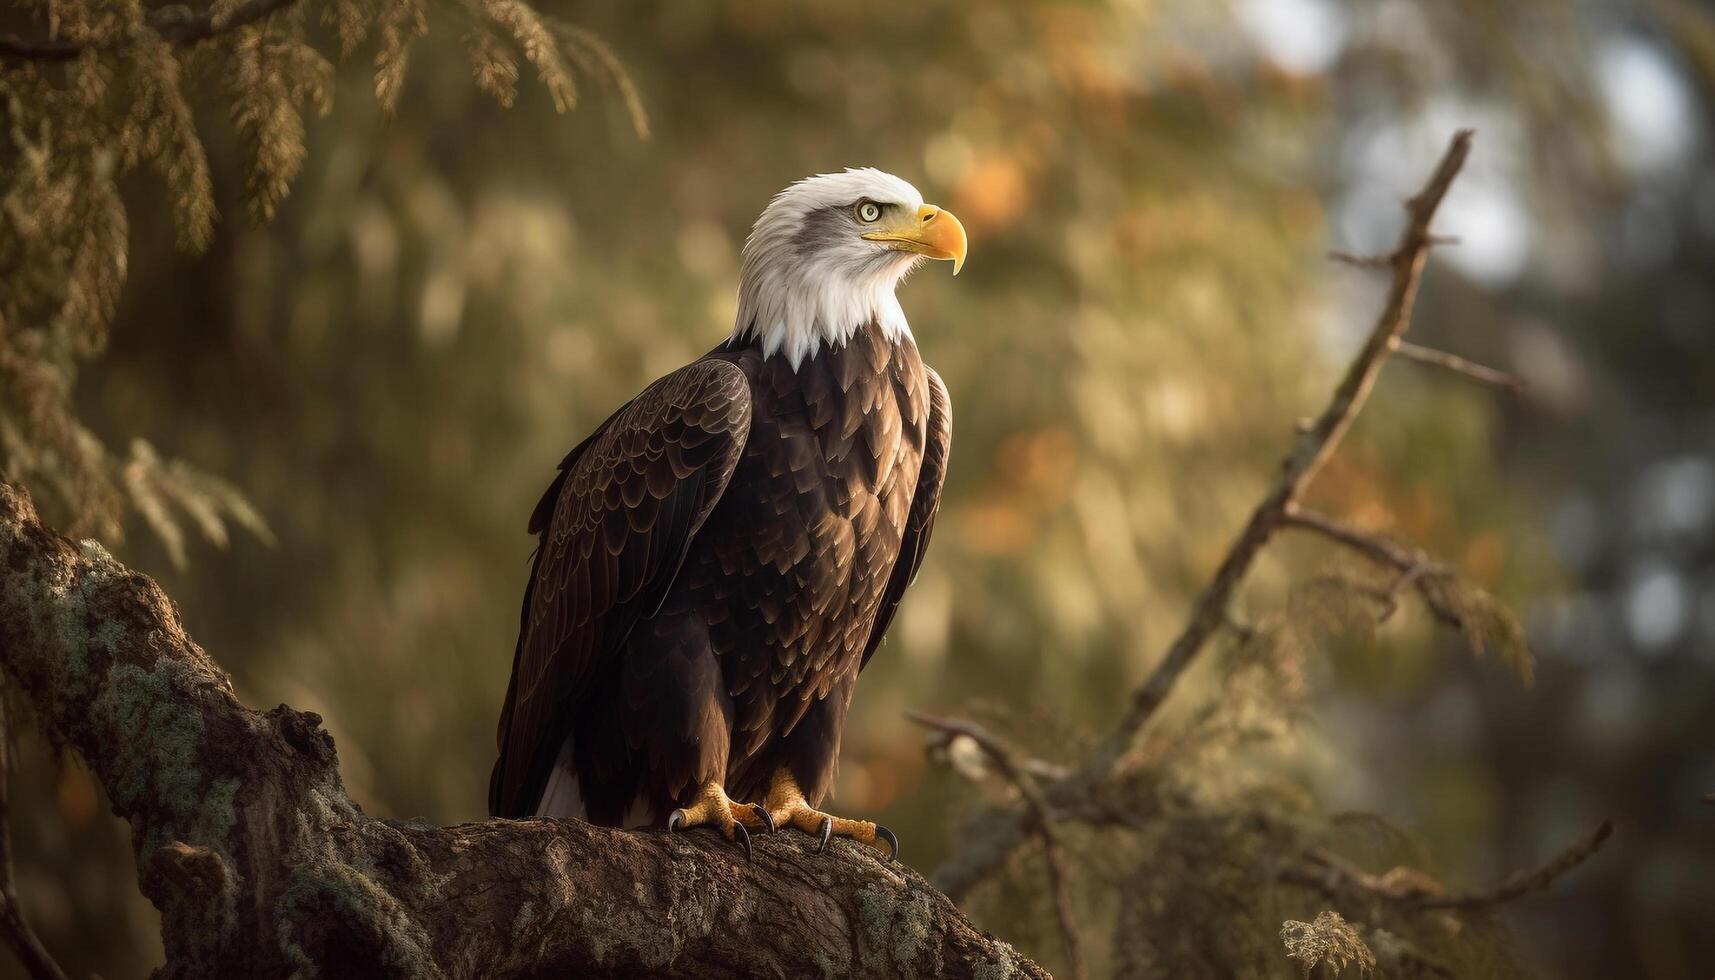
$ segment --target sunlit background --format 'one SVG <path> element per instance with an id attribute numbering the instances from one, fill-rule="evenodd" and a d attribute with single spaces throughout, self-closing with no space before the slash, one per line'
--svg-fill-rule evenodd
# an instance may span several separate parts
<path id="1" fill-rule="evenodd" d="M 900 294 L 923 352 L 952 388 L 957 438 L 943 512 L 925 570 L 858 691 L 837 786 L 838 809 L 888 822 L 919 869 L 945 856 L 970 790 L 927 762 L 907 707 L 1008 719 L 1048 757 L 1074 758 L 1159 655 L 1306 415 L 1314 413 L 1381 303 L 1382 279 L 1324 259 L 1327 250 L 1383 251 L 1453 129 L 1477 127 L 1476 150 L 1438 222 L 1462 244 L 1435 252 L 1412 337 L 1520 375 L 1530 387 L 1518 398 L 1404 362 L 1388 367 L 1371 408 L 1313 494 L 1317 505 L 1452 561 L 1520 613 L 1539 659 L 1533 688 L 1405 610 L 1368 644 L 1331 643 L 1314 671 L 1319 709 L 1300 734 L 1303 778 L 1328 808 L 1375 811 L 1420 837 L 1450 882 L 1481 884 L 1535 863 L 1608 815 L 1619 832 L 1597 860 L 1503 914 L 1544 976 L 1683 978 L 1715 971 L 1715 754 L 1715 160 L 1715 18 L 1688 0 L 1428 4 L 1321 0 L 1014 2 L 608 2 L 542 5 L 608 40 L 640 87 L 652 135 L 641 141 L 615 94 L 592 82 L 566 116 L 526 83 L 509 111 L 477 91 L 455 31 L 430 28 L 394 118 L 376 109 L 365 63 L 347 64 L 333 113 L 312 126 L 306 171 L 271 226 L 246 219 L 228 122 L 212 111 L 204 125 L 225 217 L 206 256 L 181 255 L 153 180 L 132 180 L 131 275 L 108 354 L 80 379 L 81 414 L 113 446 L 138 438 L 237 483 L 271 525 L 276 543 L 192 544 L 181 569 L 139 522 L 115 552 L 159 579 L 250 703 L 318 710 L 337 740 L 346 785 L 372 814 L 480 820 L 530 549 L 526 518 L 565 450 L 646 382 L 709 349 L 729 331 L 742 235 L 773 191 L 808 173 L 868 164 L 898 173 L 962 217 L 972 240 L 964 275 L 926 268 Z M 29 744 L 15 789 L 20 891 L 39 932 L 75 976 L 143 977 L 160 959 L 155 911 L 136 893 L 128 841 L 84 769 Z M 1280 609 L 1288 582 L 1341 559 L 1312 540 L 1272 549 L 1240 605 L 1250 615 Z M 1055 942 L 983 922 L 1053 965 Z"/>

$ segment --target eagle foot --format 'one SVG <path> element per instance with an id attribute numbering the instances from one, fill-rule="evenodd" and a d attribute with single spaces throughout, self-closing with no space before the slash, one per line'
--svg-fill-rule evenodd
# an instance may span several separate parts
<path id="1" fill-rule="evenodd" d="M 690 806 L 676 809 L 669 814 L 666 827 L 671 834 L 703 826 L 712 827 L 741 847 L 748 861 L 753 857 L 749 826 L 773 832 L 774 825 L 767 811 L 759 805 L 738 803 L 728 797 L 719 783 L 712 781 L 701 788 L 696 799 Z"/>
<path id="2" fill-rule="evenodd" d="M 890 862 L 897 859 L 899 848 L 897 837 L 885 827 L 871 822 L 834 816 L 811 807 L 787 768 L 782 767 L 774 776 L 766 804 L 771 827 L 794 827 L 818 839 L 816 853 L 823 852 L 832 836 L 845 837 L 868 845 L 882 852 L 885 860 Z"/>

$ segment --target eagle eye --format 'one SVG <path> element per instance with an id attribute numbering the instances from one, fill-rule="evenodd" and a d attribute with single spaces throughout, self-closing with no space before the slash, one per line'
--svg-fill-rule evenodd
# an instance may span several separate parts
<path id="1" fill-rule="evenodd" d="M 854 209 L 854 214 L 861 223 L 872 223 L 878 220 L 882 212 L 881 206 L 868 200 L 858 202 Z"/>

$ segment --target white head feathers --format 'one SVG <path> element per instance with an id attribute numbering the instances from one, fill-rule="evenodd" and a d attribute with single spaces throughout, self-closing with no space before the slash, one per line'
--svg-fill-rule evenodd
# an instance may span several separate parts
<path id="1" fill-rule="evenodd" d="M 734 340 L 759 337 L 765 357 L 783 353 L 794 369 L 824 346 L 842 346 L 854 332 L 873 320 L 891 337 L 910 336 L 909 326 L 893 291 L 896 285 L 924 256 L 865 239 L 854 209 L 866 201 L 915 213 L 924 205 L 920 193 L 908 182 L 879 170 L 864 168 L 806 178 L 782 190 L 761 213 L 744 247 Z"/>

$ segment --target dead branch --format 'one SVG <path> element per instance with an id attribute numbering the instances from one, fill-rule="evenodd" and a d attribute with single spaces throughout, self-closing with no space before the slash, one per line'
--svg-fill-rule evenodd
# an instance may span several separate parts
<path id="1" fill-rule="evenodd" d="M 1391 542 L 1350 529 L 1299 505 L 1307 488 L 1330 458 L 1366 402 L 1384 363 L 1397 349 L 1408 326 L 1429 249 L 1451 240 L 1431 233 L 1433 217 L 1470 153 L 1472 132 L 1464 129 L 1456 134 L 1423 188 L 1405 203 L 1408 221 L 1394 250 L 1374 259 L 1334 252 L 1334 259 L 1392 271 L 1387 299 L 1362 347 L 1354 356 L 1319 417 L 1297 426 L 1298 439 L 1270 488 L 1256 507 L 1194 604 L 1189 619 L 1144 683 L 1136 691 L 1115 729 L 1079 771 L 1042 789 L 1050 811 L 1072 811 L 1097 794 L 1141 736 L 1141 732 L 1215 633 L 1232 622 L 1231 601 L 1259 554 L 1282 527 L 1300 526 L 1315 530 L 1402 572 L 1393 592 L 1414 586 L 1437 617 L 1470 633 L 1463 614 L 1448 605 L 1431 580 L 1446 570 Z M 932 882 L 956 900 L 1000 868 L 1033 828 L 1036 819 L 1026 812 L 985 821 L 932 875 Z"/>
<path id="2" fill-rule="evenodd" d="M 1409 219 L 1398 244 L 1387 260 L 1394 273 L 1386 303 L 1368 338 L 1336 388 L 1330 402 L 1284 462 L 1273 487 L 1256 509 L 1194 606 L 1189 621 L 1145 683 L 1135 693 L 1116 730 L 1092 760 L 1091 775 L 1103 775 L 1117 763 L 1225 618 L 1233 595 L 1256 558 L 1337 447 L 1365 402 L 1396 339 L 1408 329 L 1416 292 L 1431 244 L 1429 227 L 1444 196 L 1469 154 L 1472 130 L 1460 130 L 1423 189 L 1406 203 Z"/>
<path id="3" fill-rule="evenodd" d="M 1035 831 L 1042 839 L 1045 861 L 1056 906 L 1060 928 L 1074 977 L 1081 979 L 1088 975 L 1071 896 L 1069 871 L 1049 805 L 1032 778 L 1023 772 L 1014 760 L 1012 751 L 979 725 L 965 721 L 940 718 L 916 711 L 908 711 L 905 717 L 917 724 L 952 737 L 968 738 L 981 748 L 1006 780 L 1016 788 L 1031 814 Z"/>
<path id="4" fill-rule="evenodd" d="M 1502 904 L 1534 891 L 1544 890 L 1557 879 L 1593 856 L 1612 835 L 1614 828 L 1611 821 L 1603 820 L 1595 829 L 1537 868 L 1516 873 L 1488 888 L 1439 896 L 1426 897 L 1418 902 L 1419 907 L 1427 909 L 1472 909 Z"/>
<path id="5" fill-rule="evenodd" d="M 1373 874 L 1326 850 L 1314 849 L 1304 854 L 1302 862 L 1280 870 L 1279 879 L 1286 883 L 1310 888 L 1332 899 L 1360 899 L 1370 903 L 1380 903 L 1405 911 L 1444 910 L 1471 910 L 1503 904 L 1534 891 L 1544 890 L 1554 881 L 1593 856 L 1613 834 L 1613 824 L 1606 819 L 1593 830 L 1538 867 L 1518 872 L 1489 887 L 1448 894 L 1430 876 L 1399 866 L 1383 874 Z"/>
<path id="6" fill-rule="evenodd" d="M 14 866 L 11 847 L 9 797 L 10 756 L 11 748 L 4 704 L 0 702 L 0 930 L 31 980 L 66 980 L 66 975 L 40 941 L 23 914 L 14 885 Z"/>
<path id="7" fill-rule="evenodd" d="M 144 25 L 170 44 L 189 45 L 249 25 L 291 5 L 296 0 L 248 0 L 223 14 L 219 5 L 199 14 L 192 14 L 183 6 L 171 5 L 154 8 L 144 17 Z M 57 39 L 31 40 L 0 34 L 0 59 L 40 61 L 65 61 L 74 59 L 87 51 L 110 51 L 125 47 L 129 42 L 129 37 L 95 43 Z"/>
<path id="8" fill-rule="evenodd" d="M 1407 548 L 1378 535 L 1365 532 L 1313 509 L 1293 503 L 1281 517 L 1282 526 L 1302 529 L 1318 534 L 1344 546 L 1379 564 L 1389 566 L 1402 572 L 1419 568 L 1444 572 L 1446 568 L 1430 561 L 1422 551 Z"/>
<path id="9" fill-rule="evenodd" d="M 1328 259 L 1362 269 L 1372 269 L 1376 270 L 1391 268 L 1392 262 L 1391 256 L 1385 255 L 1366 255 L 1338 250 L 1332 250 L 1327 253 Z"/>
<path id="10" fill-rule="evenodd" d="M 1523 380 L 1515 376 L 1468 360 L 1459 356 L 1399 339 L 1394 346 L 1394 353 L 1409 360 L 1443 369 L 1461 375 L 1479 383 L 1517 393 L 1525 388 Z"/>
<path id="11" fill-rule="evenodd" d="M 1447 601 L 1443 593 L 1433 587 L 1432 578 L 1454 574 L 1449 567 L 1433 560 L 1420 550 L 1406 548 L 1381 536 L 1366 532 L 1314 510 L 1294 503 L 1286 509 L 1281 526 L 1309 531 L 1342 545 L 1376 563 L 1393 568 L 1400 573 L 1388 590 L 1376 593 L 1376 597 L 1383 605 L 1382 621 L 1389 619 L 1397 607 L 1398 596 L 1406 587 L 1414 587 L 1427 608 L 1441 622 L 1461 630 L 1466 629 L 1465 615 Z"/>
<path id="12" fill-rule="evenodd" d="M 74 543 L 42 527 L 25 493 L 0 480 L 0 671 L 27 699 L 44 734 L 81 755 L 131 829 L 141 890 L 162 912 L 163 978 L 327 976 L 410 978 L 862 976 L 1047 977 L 1009 946 L 975 929 L 950 901 L 905 867 L 883 863 L 868 847 L 837 841 L 820 856 L 807 836 L 791 832 L 758 838 L 751 863 L 715 834 L 632 833 L 555 820 L 493 821 L 449 827 L 376 819 L 361 812 L 342 788 L 333 741 L 316 716 L 282 706 L 262 714 L 238 702 L 226 673 L 185 633 L 173 604 L 153 581 L 122 566 L 94 542 Z"/>

